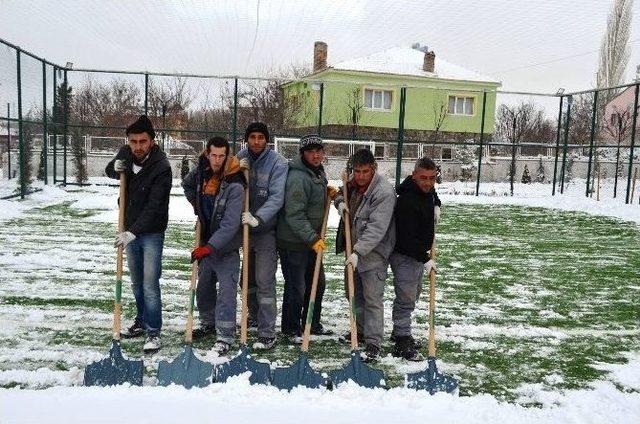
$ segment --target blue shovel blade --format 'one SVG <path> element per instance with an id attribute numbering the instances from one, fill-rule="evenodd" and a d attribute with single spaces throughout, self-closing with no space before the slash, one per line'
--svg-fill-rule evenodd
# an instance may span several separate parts
<path id="1" fill-rule="evenodd" d="M 328 387 L 329 382 L 326 378 L 312 369 L 308 361 L 307 355 L 304 351 L 295 363 L 287 367 L 276 368 L 273 373 L 273 380 L 272 384 L 280 390 L 290 390 L 298 386 L 302 386 L 310 388 Z"/>
<path id="2" fill-rule="evenodd" d="M 84 386 L 105 386 L 118 385 L 128 383 L 135 385 L 142 386 L 143 380 L 143 360 L 128 360 L 123 357 L 119 341 L 113 339 L 111 348 L 108 357 L 88 365 L 85 369 L 84 382 Z"/>
<path id="3" fill-rule="evenodd" d="M 385 388 L 384 373 L 380 370 L 372 368 L 365 363 L 362 358 L 359 351 L 352 351 L 350 360 L 343 368 L 330 372 L 331 380 L 335 387 L 350 380 L 363 387 L 370 388 Z"/>
<path id="4" fill-rule="evenodd" d="M 229 361 L 216 366 L 216 382 L 226 382 L 228 378 L 242 374 L 248 371 L 251 372 L 249 379 L 250 384 L 271 384 L 271 370 L 269 364 L 259 362 L 252 358 L 249 348 L 245 345 L 241 345 L 239 354 Z"/>
<path id="5" fill-rule="evenodd" d="M 185 345 L 181 354 L 171 362 L 165 361 L 161 361 L 158 366 L 158 384 L 162 386 L 167 386 L 171 384 L 181 385 L 186 388 L 199 387 L 204 387 L 212 383 L 213 377 L 213 364 L 208 363 L 196 358 L 191 345 Z"/>
<path id="6" fill-rule="evenodd" d="M 428 367 L 426 370 L 414 373 L 407 374 L 407 387 L 419 390 L 426 390 L 432 395 L 438 392 L 446 392 L 452 394 L 456 392 L 458 388 L 458 381 L 454 378 L 438 372 L 434 357 L 428 357 Z"/>

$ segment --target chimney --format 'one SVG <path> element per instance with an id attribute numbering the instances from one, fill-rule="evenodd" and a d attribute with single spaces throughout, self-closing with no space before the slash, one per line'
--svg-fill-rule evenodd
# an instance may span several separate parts
<path id="1" fill-rule="evenodd" d="M 435 64 L 435 53 L 432 51 L 426 51 L 424 55 L 423 68 L 424 71 L 433 73 L 434 72 Z"/>
<path id="2" fill-rule="evenodd" d="M 327 44 L 321 41 L 316 41 L 314 45 L 314 53 L 313 68 L 313 72 L 316 72 L 326 68 L 327 66 L 327 52 L 328 48 Z"/>

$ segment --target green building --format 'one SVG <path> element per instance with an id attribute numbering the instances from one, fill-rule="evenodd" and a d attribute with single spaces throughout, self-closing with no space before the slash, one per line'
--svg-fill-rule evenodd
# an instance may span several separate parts
<path id="1" fill-rule="evenodd" d="M 327 44 L 316 41 L 314 49 L 314 70 L 309 76 L 282 85 L 284 98 L 289 106 L 290 127 L 304 131 L 317 131 L 320 114 L 320 96 L 322 92 L 322 135 L 352 138 L 392 139 L 396 137 L 400 114 L 401 87 L 406 87 L 406 101 L 404 125 L 406 141 L 435 142 L 470 139 L 480 132 L 484 91 L 486 95 L 485 133 L 493 133 L 495 114 L 496 92 L 500 82 L 439 58 L 425 48 L 396 47 L 361 58 L 346 61 L 327 66 Z"/>

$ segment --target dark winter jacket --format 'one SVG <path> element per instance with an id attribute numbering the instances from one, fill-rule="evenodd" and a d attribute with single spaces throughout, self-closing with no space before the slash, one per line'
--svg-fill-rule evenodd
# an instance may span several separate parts
<path id="1" fill-rule="evenodd" d="M 120 175 L 114 169 L 114 163 L 116 159 L 124 159 L 127 165 L 126 178 L 125 230 L 131 232 L 136 235 L 152 233 L 162 233 L 167 229 L 169 200 L 172 181 L 172 174 L 169 162 L 164 152 L 156 144 L 152 147 L 148 158 L 144 163 L 141 170 L 136 174 L 132 172 L 133 155 L 129 146 L 122 146 L 118 153 L 106 166 L 105 172 L 110 178 L 119 179 Z"/>
<path id="2" fill-rule="evenodd" d="M 429 260 L 428 252 L 431 248 L 433 240 L 435 227 L 434 222 L 434 207 L 442 205 L 434 188 L 429 193 L 423 193 L 415 183 L 410 175 L 395 189 L 398 195 L 395 212 L 396 234 L 396 242 L 394 252 L 406 255 L 424 263 Z"/>
<path id="3" fill-rule="evenodd" d="M 277 228 L 277 244 L 279 248 L 301 251 L 308 250 L 319 239 L 327 198 L 327 180 L 323 170 L 317 175 L 303 163 L 301 156 L 298 156 L 289 163 L 289 169 L 285 186 L 285 199 L 284 206 L 279 214 Z"/>
<path id="4" fill-rule="evenodd" d="M 203 187 L 207 179 L 211 177 L 207 172 L 209 165 L 208 160 L 204 154 L 199 157 L 198 165 L 189 172 L 183 180 L 182 184 L 187 200 L 193 204 L 201 222 L 209 225 L 202 225 L 201 245 L 208 244 L 217 252 L 224 254 L 238 249 L 242 243 L 241 222 L 241 215 L 243 206 L 245 181 L 235 157 L 229 157 L 227 162 L 234 161 L 234 165 L 231 169 L 228 162 L 225 167 L 225 171 L 214 200 L 213 209 L 207 213 L 202 206 L 203 198 Z"/>

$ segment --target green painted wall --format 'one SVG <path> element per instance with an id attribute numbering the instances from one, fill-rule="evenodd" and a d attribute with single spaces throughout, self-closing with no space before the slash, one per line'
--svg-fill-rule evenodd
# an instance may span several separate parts
<path id="1" fill-rule="evenodd" d="M 450 95 L 474 98 L 473 116 L 447 114 L 440 131 L 480 133 L 483 90 L 487 90 L 487 99 L 485 123 L 485 133 L 492 133 L 494 128 L 497 83 L 485 83 L 424 78 L 418 77 L 376 74 L 362 72 L 338 71 L 331 69 L 313 76 L 313 81 L 324 81 L 323 125 L 351 125 L 352 108 L 360 109 L 359 126 L 397 128 L 399 116 L 400 87 L 404 85 L 408 86 L 405 122 L 405 129 L 434 130 L 436 124 L 434 104 L 437 110 L 441 104 L 448 109 L 448 99 Z M 308 81 L 297 81 L 284 85 L 285 98 L 289 99 L 293 115 L 292 120 L 297 126 L 317 126 L 318 119 L 319 91 L 312 89 L 312 83 Z M 379 89 L 392 91 L 392 103 L 390 111 L 371 110 L 364 108 L 364 90 L 367 88 Z"/>

